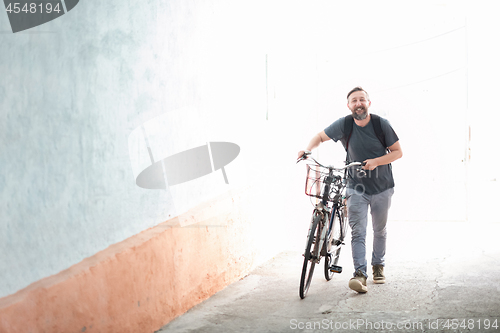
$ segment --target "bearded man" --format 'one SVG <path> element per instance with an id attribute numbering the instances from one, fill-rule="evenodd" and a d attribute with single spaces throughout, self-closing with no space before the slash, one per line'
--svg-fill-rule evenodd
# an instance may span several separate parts
<path id="1" fill-rule="evenodd" d="M 328 140 L 341 141 L 347 152 L 347 161 L 352 162 L 364 162 L 365 175 L 350 171 L 346 194 L 348 218 L 351 231 L 351 241 L 354 269 L 353 277 L 349 282 L 349 287 L 359 293 L 367 293 L 367 266 L 365 241 L 366 237 L 368 209 L 370 207 L 374 237 L 371 263 L 374 283 L 379 284 L 385 283 L 385 277 L 384 273 L 387 235 L 387 220 L 392 196 L 394 192 L 394 183 L 391 163 L 402 157 L 402 151 L 398 137 L 392 127 L 386 119 L 369 113 L 371 102 L 368 94 L 362 87 L 356 87 L 347 94 L 347 105 L 352 114 L 335 121 L 323 131 L 315 135 L 307 146 L 306 151 L 310 151 Z M 304 153 L 303 149 L 297 156 L 301 157 Z"/>

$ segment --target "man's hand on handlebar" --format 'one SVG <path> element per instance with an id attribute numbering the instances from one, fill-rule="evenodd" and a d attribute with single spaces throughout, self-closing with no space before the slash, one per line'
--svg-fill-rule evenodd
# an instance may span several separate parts
<path id="1" fill-rule="evenodd" d="M 368 170 L 372 171 L 373 170 L 377 167 L 378 167 L 378 164 L 375 159 L 368 159 L 364 161 L 364 165 L 363 168 L 364 170 Z"/>
<path id="2" fill-rule="evenodd" d="M 298 154 L 297 163 L 302 160 L 306 158 L 307 158 L 307 156 L 311 154 L 311 151 L 305 150 L 300 150 Z"/>

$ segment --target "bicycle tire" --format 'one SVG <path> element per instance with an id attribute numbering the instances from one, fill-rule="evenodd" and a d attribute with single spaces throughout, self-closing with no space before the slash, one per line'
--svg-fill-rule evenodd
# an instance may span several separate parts
<path id="1" fill-rule="evenodd" d="M 318 234 L 319 230 L 318 225 L 322 217 L 320 214 L 316 214 L 313 218 L 313 221 L 308 238 L 307 243 L 306 249 L 304 253 L 304 259 L 300 282 L 299 293 L 300 298 L 304 299 L 307 293 L 311 283 L 314 270 L 315 264 L 312 259 L 312 254 L 311 249 L 314 242 L 314 246 L 318 245 L 320 235 Z M 313 247 L 313 252 L 320 252 L 314 250 Z M 317 242 L 314 241 L 316 237 Z"/>
<path id="2" fill-rule="evenodd" d="M 324 275 L 326 280 L 329 281 L 333 278 L 334 272 L 330 271 L 330 267 L 333 265 L 337 265 L 339 258 L 341 248 L 341 244 L 343 240 L 342 224 L 341 223 L 339 213 L 336 209 L 332 213 L 332 218 L 329 224 L 328 236 L 327 238 L 329 243 L 337 242 L 337 244 L 333 244 L 328 248 L 333 248 L 333 251 L 329 251 L 325 257 L 324 270 Z"/>

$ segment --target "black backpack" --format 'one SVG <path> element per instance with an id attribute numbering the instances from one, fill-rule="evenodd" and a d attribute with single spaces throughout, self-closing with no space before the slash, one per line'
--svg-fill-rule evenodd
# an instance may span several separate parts
<path id="1" fill-rule="evenodd" d="M 352 115 L 349 115 L 344 118 L 345 119 L 344 124 L 344 136 L 340 139 L 347 153 L 349 141 L 352 134 L 354 119 Z M 387 146 L 385 140 L 385 136 L 381 126 L 380 116 L 375 114 L 371 114 L 371 121 L 373 125 L 375 133 L 377 137 L 383 146 L 387 149 Z"/>

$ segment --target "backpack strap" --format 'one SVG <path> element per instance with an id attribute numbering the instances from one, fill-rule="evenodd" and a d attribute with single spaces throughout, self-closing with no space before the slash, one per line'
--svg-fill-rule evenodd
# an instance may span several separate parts
<path id="1" fill-rule="evenodd" d="M 385 136 L 381 126 L 381 123 L 380 116 L 379 116 L 375 114 L 371 114 L 371 120 L 373 124 L 374 130 L 377 137 L 383 146 L 383 147 L 387 149 L 387 146 L 385 140 Z"/>
<path id="2" fill-rule="evenodd" d="M 353 115 L 349 115 L 345 117 L 344 118 L 344 124 L 343 137 L 341 138 L 341 142 L 343 145 L 346 151 L 348 150 L 348 145 L 352 132 L 354 120 L 352 116 Z"/>

